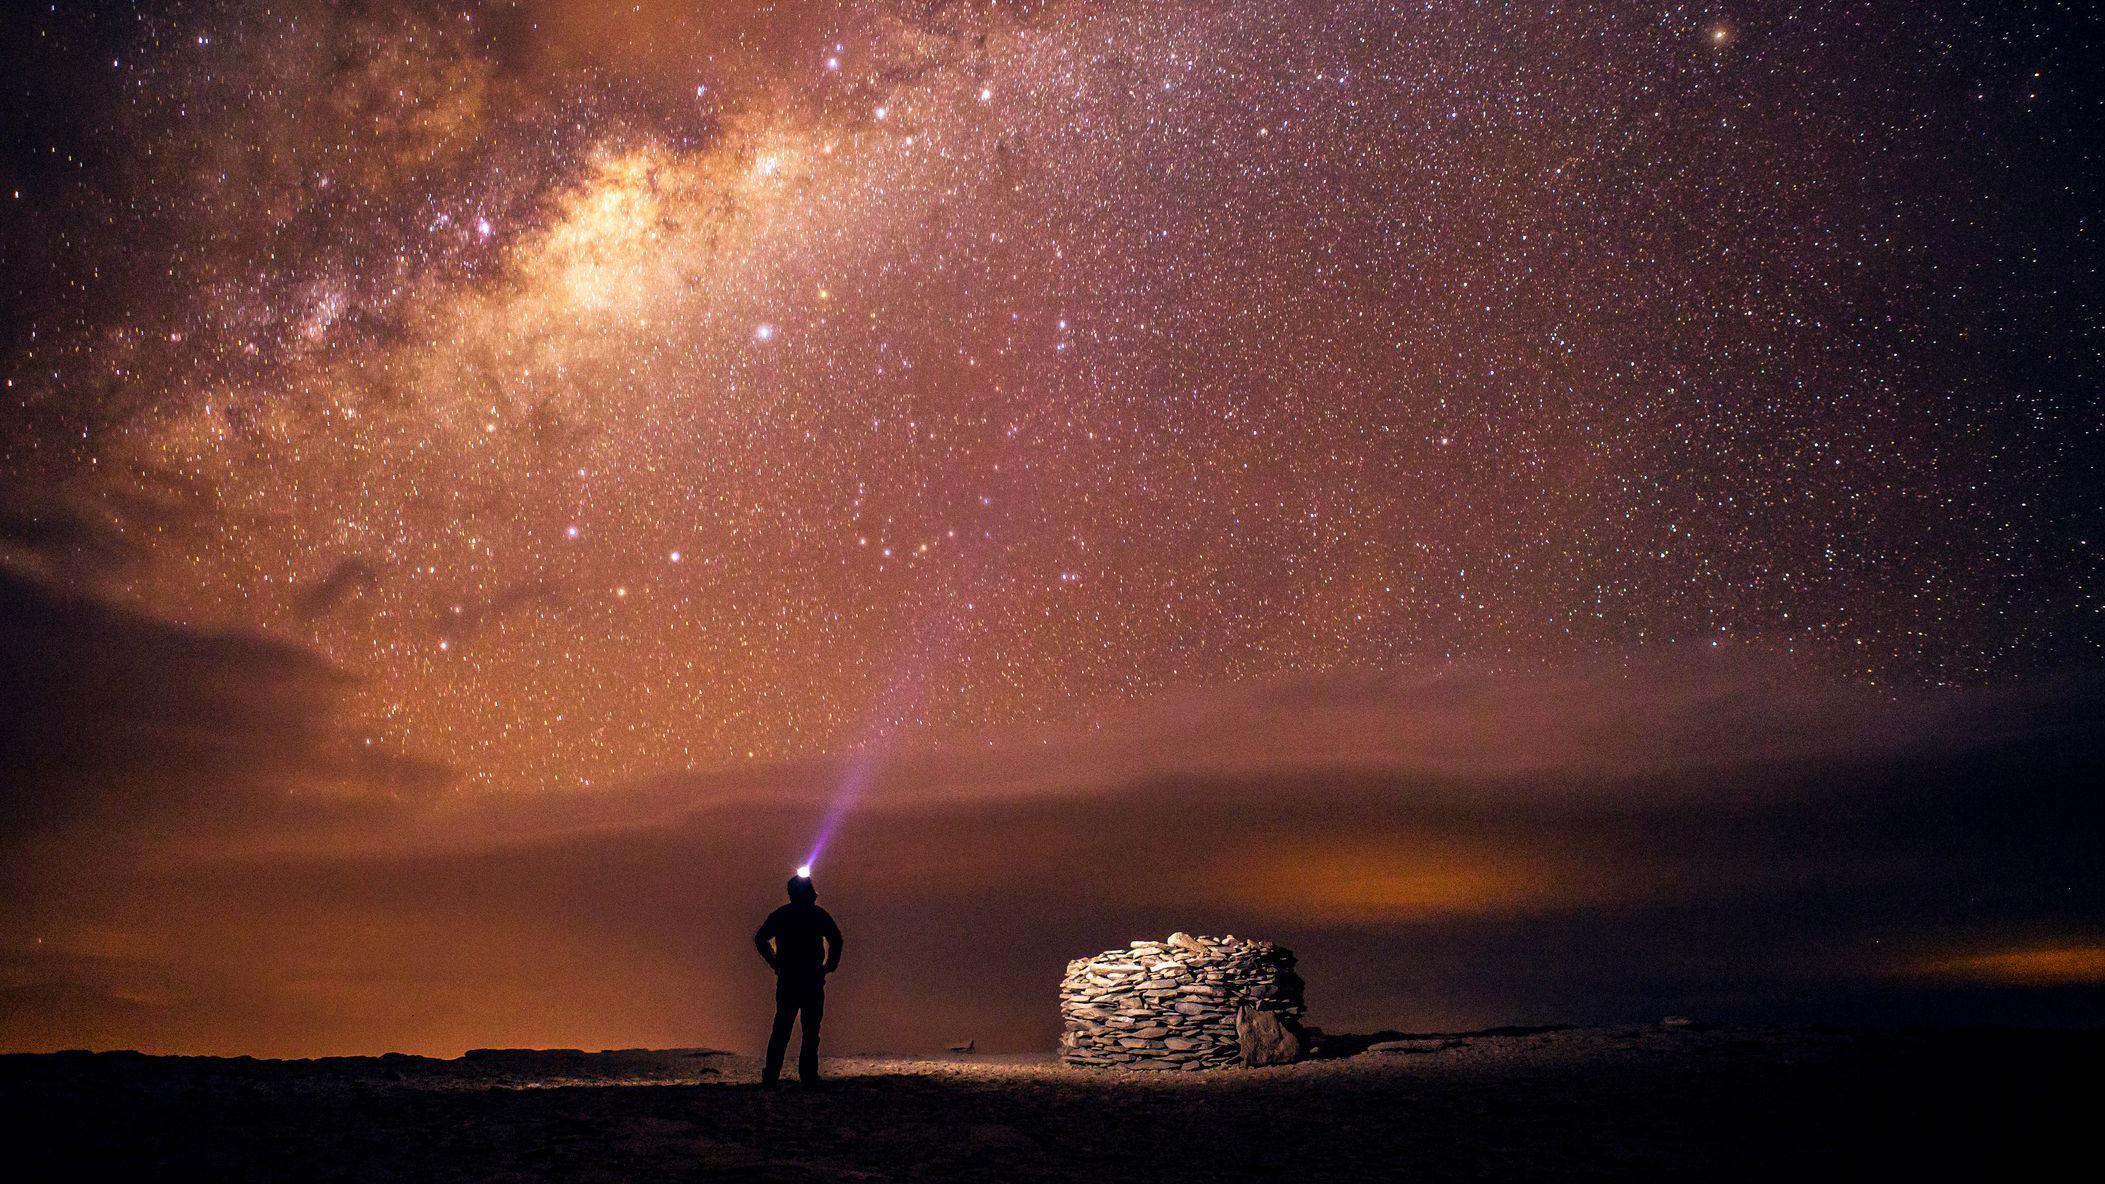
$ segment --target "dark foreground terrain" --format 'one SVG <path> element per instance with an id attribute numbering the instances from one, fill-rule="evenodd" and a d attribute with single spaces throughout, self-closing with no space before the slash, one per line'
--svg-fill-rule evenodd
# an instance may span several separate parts
<path id="1" fill-rule="evenodd" d="M 78 1053 L 0 1057 L 0 1104 L 13 1180 L 80 1178 L 98 1168 L 157 1178 L 424 1180 L 1058 1180 L 1715 1178 L 2010 1179 L 2090 1160 L 2096 1147 L 2105 1034 L 2007 1031 L 1906 1032 L 1651 1027 L 1421 1036 L 1353 1056 L 1276 1069 L 1199 1074 L 1109 1075 L 1064 1069 L 1046 1059 L 834 1059 L 829 1089 L 760 1091 L 752 1059 L 705 1051 L 487 1052 L 448 1062 L 401 1056 L 278 1061 Z"/>

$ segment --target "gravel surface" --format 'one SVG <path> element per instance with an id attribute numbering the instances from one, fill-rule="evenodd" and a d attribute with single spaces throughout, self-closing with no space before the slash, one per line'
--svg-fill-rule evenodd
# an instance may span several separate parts
<path id="1" fill-rule="evenodd" d="M 2103 1034 L 1982 1030 L 1874 1032 L 1809 1029 L 1646 1027 L 1390 1036 L 1379 1051 L 1264 1070 L 1148 1075 L 1061 1067 L 1052 1057 L 830 1058 L 826 1088 L 761 1090 L 755 1059 L 705 1050 L 480 1052 L 452 1061 L 396 1056 L 284 1061 L 75 1053 L 0 1057 L 0 1108 L 16 1128 L 7 1138 L 16 1179 L 79 1178 L 88 1170 L 280 1180 L 1078 1180 L 1726 1178 L 2017 1178 L 2093 1145 Z"/>

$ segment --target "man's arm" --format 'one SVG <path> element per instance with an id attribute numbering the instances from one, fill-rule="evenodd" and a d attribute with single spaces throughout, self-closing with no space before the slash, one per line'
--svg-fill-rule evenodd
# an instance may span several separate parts
<path id="1" fill-rule="evenodd" d="M 777 955 L 771 944 L 773 921 L 772 916 L 754 934 L 754 943 L 759 953 L 771 968 L 779 969 L 777 962 Z"/>
<path id="2" fill-rule="evenodd" d="M 828 952 L 823 969 L 824 973 L 831 974 L 837 969 L 842 957 L 844 942 L 838 927 L 829 914 L 821 914 L 825 917 L 823 935 L 827 942 Z"/>

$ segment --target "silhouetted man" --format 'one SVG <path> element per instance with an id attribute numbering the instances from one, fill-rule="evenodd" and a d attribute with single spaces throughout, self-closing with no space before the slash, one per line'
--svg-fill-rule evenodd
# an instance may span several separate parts
<path id="1" fill-rule="evenodd" d="M 755 946 L 777 974 L 776 1008 L 762 1081 L 770 1087 L 778 1082 L 791 1028 L 801 1013 L 802 1027 L 799 1080 L 808 1085 L 818 1082 L 818 1053 L 823 1012 L 825 976 L 836 970 L 842 957 L 843 939 L 835 921 L 816 902 L 817 893 L 811 878 L 795 875 L 787 883 L 789 903 L 772 912 L 754 936 Z"/>

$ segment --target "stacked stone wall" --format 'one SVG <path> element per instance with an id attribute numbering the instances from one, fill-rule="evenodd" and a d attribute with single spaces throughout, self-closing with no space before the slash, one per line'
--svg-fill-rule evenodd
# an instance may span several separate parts
<path id="1" fill-rule="evenodd" d="M 1269 942 L 1173 933 L 1164 942 L 1144 941 L 1070 962 L 1061 986 L 1062 1060 L 1078 1066 L 1140 1070 L 1201 1070 L 1237 1064 L 1242 1055 L 1236 1026 L 1238 1009 L 1250 1007 L 1296 1026 L 1304 1013 L 1302 980 L 1294 971 L 1294 954 Z"/>

